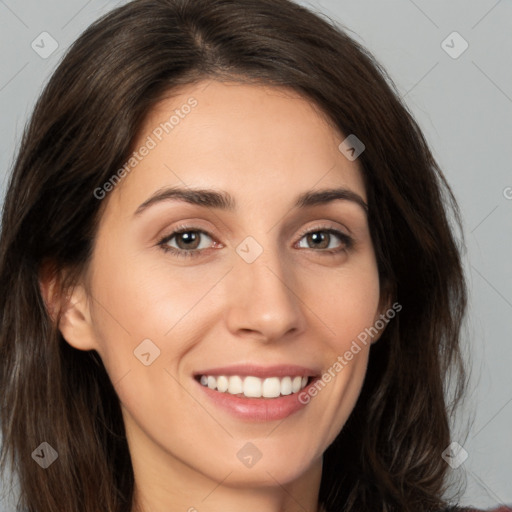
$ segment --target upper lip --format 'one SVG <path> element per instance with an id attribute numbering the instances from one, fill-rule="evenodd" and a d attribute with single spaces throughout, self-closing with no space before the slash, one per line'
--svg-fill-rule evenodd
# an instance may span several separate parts
<path id="1" fill-rule="evenodd" d="M 310 377 L 314 377 L 318 376 L 320 372 L 314 369 L 302 366 L 285 364 L 281 365 L 263 366 L 251 364 L 239 364 L 229 366 L 212 368 L 199 371 L 194 373 L 195 377 L 203 375 L 210 376 L 235 376 L 253 376 L 261 378 L 293 376 Z"/>

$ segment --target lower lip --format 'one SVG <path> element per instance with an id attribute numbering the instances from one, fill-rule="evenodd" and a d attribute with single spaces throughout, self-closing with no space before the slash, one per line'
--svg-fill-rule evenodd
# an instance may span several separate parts
<path id="1" fill-rule="evenodd" d="M 275 398 L 255 398 L 239 397 L 225 392 L 221 392 L 214 390 L 195 381 L 202 389 L 205 394 L 219 407 L 225 410 L 239 418 L 250 421 L 259 421 L 261 422 L 279 420 L 286 418 L 302 409 L 307 405 L 300 402 L 298 398 L 300 393 L 307 392 L 307 390 L 314 382 L 314 381 L 297 393 Z"/>

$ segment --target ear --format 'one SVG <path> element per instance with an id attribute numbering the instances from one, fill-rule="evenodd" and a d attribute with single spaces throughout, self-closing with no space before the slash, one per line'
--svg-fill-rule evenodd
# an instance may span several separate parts
<path id="1" fill-rule="evenodd" d="M 79 283 L 67 291 L 62 289 L 62 281 L 58 278 L 58 273 L 48 262 L 42 266 L 39 276 L 39 282 L 41 293 L 49 315 L 54 323 L 57 322 L 59 330 L 66 341 L 74 348 L 85 351 L 98 349 L 91 318 L 88 295 L 83 284 Z"/>

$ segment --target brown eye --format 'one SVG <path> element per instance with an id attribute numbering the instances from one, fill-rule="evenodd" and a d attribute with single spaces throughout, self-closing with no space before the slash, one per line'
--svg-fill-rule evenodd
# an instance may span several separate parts
<path id="1" fill-rule="evenodd" d="M 331 236 L 331 234 L 327 234 L 324 232 L 316 232 L 306 235 L 308 243 L 311 243 L 314 247 L 322 249 L 328 248 Z"/>
<path id="2" fill-rule="evenodd" d="M 206 247 L 200 247 L 204 238 L 208 238 L 212 241 L 212 237 L 202 230 L 185 227 L 175 231 L 158 242 L 158 245 L 161 246 L 164 251 L 173 253 L 178 256 L 184 256 L 184 257 L 200 255 L 202 251 L 208 248 L 208 244 L 206 242 Z"/>
<path id="3" fill-rule="evenodd" d="M 186 231 L 188 232 L 183 232 L 175 234 L 173 238 L 176 237 L 176 241 L 178 246 L 178 248 L 186 250 L 194 249 L 198 248 L 201 235 L 198 234 L 198 232 L 190 231 Z"/>
<path id="4" fill-rule="evenodd" d="M 351 248 L 353 241 L 351 237 L 340 231 L 330 228 L 326 229 L 316 229 L 306 233 L 301 237 L 306 239 L 307 248 L 326 250 L 325 252 L 331 253 L 340 251 L 341 250 Z M 339 240 L 338 245 L 336 245 L 336 238 Z M 335 243 L 334 247 L 330 244 Z"/>

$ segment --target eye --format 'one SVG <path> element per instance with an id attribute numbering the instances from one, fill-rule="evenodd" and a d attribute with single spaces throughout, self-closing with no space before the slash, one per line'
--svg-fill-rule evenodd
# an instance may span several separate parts
<path id="1" fill-rule="evenodd" d="M 180 257 L 185 257 L 196 256 L 209 247 L 201 247 L 201 242 L 204 237 L 212 239 L 205 231 L 196 228 L 184 226 L 180 226 L 177 230 L 160 240 L 157 244 L 166 252 L 170 252 Z M 175 243 L 177 245 L 171 245 Z"/>
<path id="2" fill-rule="evenodd" d="M 311 246 L 305 248 L 321 249 L 321 252 L 325 252 L 328 254 L 335 254 L 353 247 L 353 240 L 349 235 L 331 227 L 319 227 L 302 234 L 301 241 L 304 237 L 307 244 L 311 244 Z M 332 247 L 332 241 L 336 242 L 336 238 L 342 243 L 337 246 Z M 299 246 L 301 246 L 299 241 Z"/>
<path id="3" fill-rule="evenodd" d="M 201 246 L 204 238 L 209 239 L 218 247 L 222 245 L 212 239 L 209 234 L 202 230 L 191 226 L 180 226 L 169 235 L 161 239 L 158 244 L 165 252 L 169 252 L 179 257 L 195 257 L 201 255 L 201 253 L 211 247 L 212 243 Z M 305 239 L 309 247 L 304 247 L 299 240 L 298 246 L 301 248 L 313 249 L 318 249 L 318 252 L 328 255 L 333 255 L 352 248 L 354 240 L 348 235 L 334 228 L 333 227 L 318 227 L 302 233 L 300 240 Z M 331 242 L 335 242 L 338 238 L 338 244 L 333 247 Z"/>

